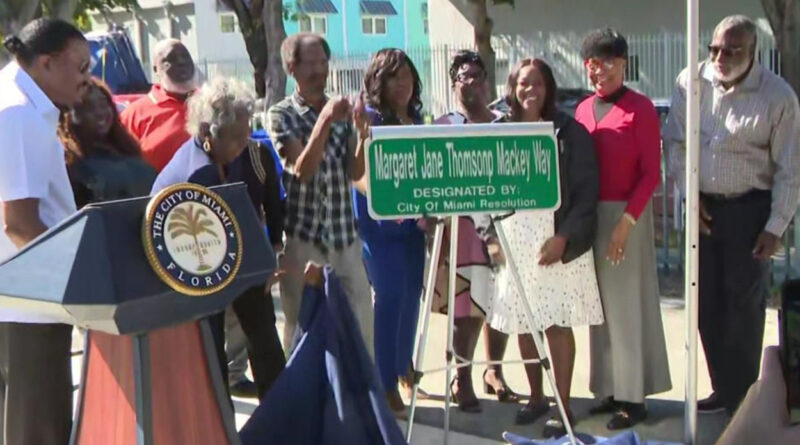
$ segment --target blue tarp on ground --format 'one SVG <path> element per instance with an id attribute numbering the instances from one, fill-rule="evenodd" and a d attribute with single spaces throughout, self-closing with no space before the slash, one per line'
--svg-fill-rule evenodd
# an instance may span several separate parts
<path id="1" fill-rule="evenodd" d="M 141 63 L 137 56 L 129 38 L 123 30 L 113 30 L 108 32 L 99 32 L 87 34 L 86 37 L 89 42 L 93 66 L 92 71 L 93 76 L 102 80 L 108 84 L 114 94 L 146 93 L 150 86 Z"/>
<path id="2" fill-rule="evenodd" d="M 293 354 L 265 399 L 239 433 L 243 445 L 280 445 L 293 444 L 326 445 L 400 445 L 406 443 L 388 405 L 376 371 L 366 349 L 355 317 L 350 308 L 339 281 L 330 269 L 325 269 L 325 287 L 319 289 L 307 286 L 304 292 L 299 324 L 302 334 Z"/>
<path id="3" fill-rule="evenodd" d="M 612 438 L 600 438 L 588 437 L 584 435 L 579 435 L 575 437 L 585 444 L 620 445 L 680 445 L 682 444 L 654 441 L 642 441 L 636 433 L 632 431 L 628 431 Z M 507 432 L 502 436 L 510 445 L 561 445 L 570 444 L 569 437 L 564 437 L 557 439 L 553 439 L 546 441 L 536 441 Z"/>

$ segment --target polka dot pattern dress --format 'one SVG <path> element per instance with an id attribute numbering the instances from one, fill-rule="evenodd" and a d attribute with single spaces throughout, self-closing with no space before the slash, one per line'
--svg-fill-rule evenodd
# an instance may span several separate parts
<path id="1" fill-rule="evenodd" d="M 553 325 L 565 327 L 602 324 L 604 320 L 602 306 L 595 271 L 593 254 L 590 250 L 567 264 L 559 262 L 549 266 L 539 266 L 539 252 L 545 241 L 554 235 L 554 214 L 550 212 L 518 212 L 501 222 L 511 250 L 505 255 L 512 258 L 516 265 L 530 307 L 537 318 L 537 330 L 542 331 Z M 510 334 L 531 333 L 516 284 L 508 267 L 501 267 L 496 278 L 496 292 L 487 311 L 487 320 L 494 329 Z"/>

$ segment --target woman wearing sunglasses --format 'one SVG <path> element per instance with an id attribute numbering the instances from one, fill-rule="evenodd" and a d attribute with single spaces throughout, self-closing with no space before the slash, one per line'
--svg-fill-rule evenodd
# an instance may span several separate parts
<path id="1" fill-rule="evenodd" d="M 590 389 L 603 403 L 591 410 L 591 414 L 614 413 L 607 426 L 612 430 L 628 428 L 646 419 L 645 396 L 669 390 L 671 386 L 660 308 L 655 256 L 651 198 L 660 181 L 660 140 L 659 119 L 650 99 L 624 86 L 624 78 L 627 61 L 627 43 L 622 35 L 610 28 L 592 31 L 584 40 L 581 52 L 589 78 L 596 93 L 582 102 L 576 110 L 575 119 L 584 125 L 593 138 L 598 159 L 599 179 L 598 230 L 594 246 L 595 264 L 606 324 L 591 327 L 591 366 Z"/>

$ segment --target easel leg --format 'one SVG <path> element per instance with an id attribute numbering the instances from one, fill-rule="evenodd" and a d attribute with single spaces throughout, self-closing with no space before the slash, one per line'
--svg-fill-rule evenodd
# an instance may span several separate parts
<path id="1" fill-rule="evenodd" d="M 447 347 L 447 358 L 445 397 L 443 444 L 448 445 L 449 441 L 450 413 L 450 404 L 452 393 L 452 389 L 450 383 L 452 379 L 453 363 L 458 366 L 453 344 L 454 319 L 455 307 L 455 295 L 457 271 L 457 259 L 459 232 L 459 216 L 452 216 L 451 221 L 449 246 L 450 250 L 448 271 L 449 275 L 448 304 Z"/>
<path id="2" fill-rule="evenodd" d="M 421 325 L 422 331 L 418 341 L 415 358 L 413 388 L 406 435 L 406 441 L 411 444 L 420 379 L 422 375 L 421 372 L 424 361 L 424 356 L 432 306 L 432 302 L 436 280 L 439 259 L 441 254 L 441 250 L 444 230 L 444 220 L 438 219 L 436 225 L 431 255 L 426 273 L 426 282 L 423 303 L 424 307 Z"/>
<path id="3" fill-rule="evenodd" d="M 539 352 L 540 362 L 548 379 L 550 385 L 561 417 L 572 445 L 578 445 L 572 427 L 568 418 L 558 391 L 552 369 L 548 350 L 544 347 L 543 338 L 543 332 L 532 332 L 532 337 Z M 506 264 L 519 291 L 518 294 L 521 299 L 521 305 L 524 309 L 528 324 L 532 329 L 538 325 L 535 315 L 531 309 L 525 294 L 524 288 L 508 244 L 502 225 L 502 221 L 495 221 L 494 223 L 500 243 L 506 258 Z"/>

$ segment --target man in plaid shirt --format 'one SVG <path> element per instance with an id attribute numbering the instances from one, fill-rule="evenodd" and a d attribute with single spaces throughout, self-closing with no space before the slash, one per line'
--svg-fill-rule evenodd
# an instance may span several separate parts
<path id="1" fill-rule="evenodd" d="M 268 109 L 268 129 L 270 137 L 284 164 L 283 182 L 286 192 L 285 226 L 286 242 L 278 260 L 282 274 L 280 280 L 281 300 L 286 319 L 284 331 L 284 348 L 288 351 L 292 344 L 304 286 L 303 266 L 309 261 L 331 265 L 340 279 L 357 319 L 368 350 L 373 352 L 373 312 L 371 291 L 362 260 L 362 245 L 358 238 L 352 205 L 351 182 L 360 179 L 364 172 L 363 142 L 368 132 L 366 113 L 360 101 L 354 108 L 345 97 L 329 98 L 324 93 L 327 80 L 330 49 L 326 41 L 316 34 L 300 33 L 288 37 L 281 45 L 281 55 L 284 68 L 297 82 L 295 93 Z"/>

